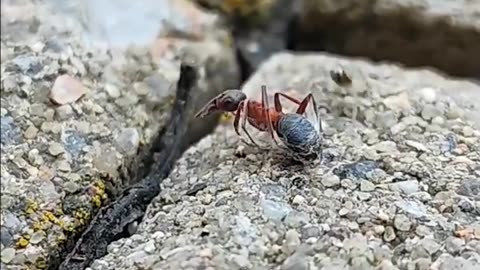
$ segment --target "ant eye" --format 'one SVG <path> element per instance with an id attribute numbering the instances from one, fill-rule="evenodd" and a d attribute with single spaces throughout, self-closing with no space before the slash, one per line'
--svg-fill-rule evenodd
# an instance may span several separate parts
<path id="1" fill-rule="evenodd" d="M 227 98 L 223 100 L 223 104 L 226 106 L 228 106 L 232 104 L 232 100 L 229 98 Z"/>
<path id="2" fill-rule="evenodd" d="M 223 100 L 222 101 L 223 108 L 228 111 L 235 111 L 237 108 L 237 103 L 230 97 L 228 97 Z"/>

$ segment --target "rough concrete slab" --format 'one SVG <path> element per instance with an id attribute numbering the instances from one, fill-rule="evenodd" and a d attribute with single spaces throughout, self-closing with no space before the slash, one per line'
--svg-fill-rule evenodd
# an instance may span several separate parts
<path id="1" fill-rule="evenodd" d="M 480 45 L 480 2 L 464 0 L 456 1 L 447 1 L 425 0 L 417 1 L 383 0 L 366 1 L 350 0 L 335 1 L 325 0 L 304 0 L 297 30 L 298 48 L 308 50 L 322 50 L 343 55 L 360 56 L 365 56 L 378 61 L 389 60 L 416 67 L 432 66 L 449 74 L 457 76 L 466 76 L 479 78 L 480 70 L 480 55 L 476 52 Z"/>
<path id="2" fill-rule="evenodd" d="M 150 161 L 143 159 L 167 122 L 175 94 L 181 60 L 194 61 L 200 68 L 200 97 L 191 105 L 197 108 L 218 92 L 238 84 L 238 71 L 234 54 L 225 31 L 218 26 L 216 16 L 202 11 L 185 1 L 168 1 L 163 4 L 178 16 L 166 17 L 170 25 L 162 30 L 157 38 L 146 44 L 108 49 L 96 45 L 88 46 L 82 39 L 85 29 L 74 16 L 55 8 L 55 1 L 2 1 L 1 122 L 1 207 L 2 269 L 42 269 L 51 267 L 52 260 L 58 263 L 62 249 L 72 243 L 73 237 L 83 230 L 99 207 L 113 199 L 121 189 L 135 181 L 147 171 Z M 191 122 L 186 140 L 194 141 L 213 128 L 216 118 L 212 118 L 201 125 Z M 177 28 L 186 36 L 172 34 Z M 167 41 L 170 46 L 159 46 Z"/>
<path id="3" fill-rule="evenodd" d="M 260 67 L 258 71 L 245 83 L 242 89 L 251 97 L 260 100 L 261 96 L 260 87 L 264 83 L 271 89 L 269 94 L 273 96 L 273 91 L 294 91 L 300 97 L 311 91 L 316 95 L 319 103 L 329 104 L 331 109 L 340 114 L 346 113 L 351 116 L 350 112 L 358 106 L 366 106 L 361 102 L 366 103 L 374 102 L 370 96 L 358 99 L 346 98 L 342 101 L 332 101 L 331 95 L 337 91 L 342 95 L 350 95 L 357 96 L 369 91 L 373 87 L 382 87 L 380 95 L 385 98 L 393 99 L 398 96 L 419 101 L 429 101 L 440 95 L 452 104 L 441 109 L 450 117 L 462 116 L 472 122 L 476 127 L 480 127 L 480 106 L 477 102 L 480 98 L 479 81 L 452 78 L 430 70 L 417 68 L 406 69 L 394 64 L 386 63 L 373 63 L 362 58 L 343 57 L 325 53 L 300 53 L 296 54 L 280 53 L 271 58 Z M 343 88 L 338 86 L 333 80 L 326 80 L 330 75 L 330 71 L 346 71 L 353 81 L 353 86 Z M 274 72 L 264 67 L 271 67 L 282 73 L 288 67 L 287 71 L 292 73 L 292 77 L 269 75 Z M 371 113 L 367 110 L 358 109 L 358 117 L 365 118 Z M 406 110 L 417 110 L 410 103 Z M 288 65 L 300 61 L 303 65 Z M 304 71 L 303 66 L 310 67 Z M 425 98 L 426 93 L 432 97 Z"/>
<path id="4" fill-rule="evenodd" d="M 409 71 L 393 66 L 379 66 L 363 61 L 358 61 L 318 54 L 296 55 L 281 53 L 269 59 L 243 88 L 246 93 L 256 94 L 261 84 L 302 97 L 308 90 L 330 110 L 321 112 L 325 130 L 325 161 L 302 165 L 289 161 L 285 152 L 273 146 L 268 150 L 249 147 L 242 144 L 230 125 L 224 125 L 189 149 L 177 163 L 169 178 L 162 182 L 160 195 L 152 202 L 135 235 L 112 243 L 108 248 L 109 254 L 93 263 L 90 269 L 289 269 L 451 269 L 460 265 L 465 269 L 477 269 L 480 263 L 480 202 L 477 197 L 480 157 L 480 131 L 464 114 L 465 107 L 435 89 L 468 89 L 480 94 L 480 86 L 466 81 L 453 81 L 425 71 Z M 329 72 L 342 64 L 354 82 L 350 87 L 340 86 L 333 82 Z M 253 132 L 255 138 L 261 137 L 258 132 Z"/>

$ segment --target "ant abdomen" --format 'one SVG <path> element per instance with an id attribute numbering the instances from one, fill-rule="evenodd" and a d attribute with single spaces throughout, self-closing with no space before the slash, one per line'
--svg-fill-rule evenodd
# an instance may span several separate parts
<path id="1" fill-rule="evenodd" d="M 284 144 L 296 154 L 309 159 L 316 159 L 321 153 L 321 136 L 310 121 L 302 115 L 294 113 L 283 114 L 283 117 L 278 121 L 277 134 Z"/>

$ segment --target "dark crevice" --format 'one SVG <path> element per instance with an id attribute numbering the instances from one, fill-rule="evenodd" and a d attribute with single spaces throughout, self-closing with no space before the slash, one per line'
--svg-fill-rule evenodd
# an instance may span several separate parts
<path id="1" fill-rule="evenodd" d="M 274 54 L 288 49 L 289 45 L 294 44 L 294 40 L 289 40 L 290 30 L 290 24 L 295 13 L 298 9 L 299 1 L 277 0 L 271 10 L 268 19 L 252 26 L 249 19 L 237 20 L 231 21 L 232 29 L 232 34 L 234 37 L 236 47 L 237 59 L 242 71 L 242 82 L 246 81 L 256 70 L 263 62 Z"/>
<path id="2" fill-rule="evenodd" d="M 279 2 L 272 10 L 271 19 L 265 24 L 252 29 L 248 25 L 234 24 L 232 33 L 235 37 L 240 59 L 251 73 L 266 59 L 276 52 L 288 50 L 298 52 L 323 52 L 346 57 L 361 57 L 377 63 L 388 62 L 409 68 L 426 68 L 448 76 L 461 78 L 480 79 L 480 56 L 475 49 L 480 46 L 480 32 L 467 26 L 454 26 L 446 22 L 445 18 L 433 19 L 427 23 L 425 19 L 417 19 L 424 15 L 415 9 L 403 8 L 393 12 L 382 14 L 374 13 L 374 6 L 363 8 L 364 15 L 351 18 L 351 10 L 340 10 L 333 14 L 321 14 L 319 10 L 311 14 L 299 13 L 297 4 Z M 256 43 L 260 49 L 255 52 L 250 51 L 248 47 L 251 43 Z"/>
<path id="3" fill-rule="evenodd" d="M 289 50 L 294 50 L 300 52 L 324 52 L 349 57 L 361 57 L 377 63 L 386 61 L 409 68 L 427 68 L 450 76 L 462 78 L 480 78 L 480 56 L 475 49 L 480 46 L 480 32 L 465 26 L 453 26 L 447 23 L 445 18 L 433 19 L 427 23 L 425 19 L 417 19 L 423 16 L 418 10 L 406 8 L 396 10 L 398 11 L 382 14 L 376 14 L 365 9 L 365 14 L 354 19 L 347 16 L 348 12 L 340 11 L 334 14 L 304 14 L 300 17 L 294 17 L 290 23 L 288 33 L 286 37 Z"/>
<path id="4" fill-rule="evenodd" d="M 235 49 L 235 50 L 237 62 L 239 66 L 240 70 L 240 85 L 247 81 L 248 79 L 254 71 L 254 67 L 252 65 L 245 57 L 242 53 L 240 49 Z"/>
<path id="5" fill-rule="evenodd" d="M 297 25 L 298 19 L 298 15 L 293 15 L 291 19 L 289 20 L 288 21 L 286 29 L 285 40 L 285 45 L 287 50 L 295 50 L 296 45 L 298 37 L 297 34 L 298 33 L 294 30 L 299 26 Z"/>
<path id="6" fill-rule="evenodd" d="M 151 149 L 158 150 L 159 159 L 154 161 L 152 154 L 144 160 L 151 169 L 142 180 L 128 187 L 112 202 L 99 210 L 73 247 L 65 257 L 62 263 L 58 257 L 50 259 L 49 269 L 82 270 L 89 266 L 94 260 L 106 254 L 108 244 L 123 237 L 129 236 L 127 226 L 133 222 L 141 220 L 149 204 L 160 191 L 160 184 L 163 179 L 168 176 L 175 162 L 187 147 L 188 143 L 185 136 L 188 126 L 188 118 L 193 107 L 190 103 L 193 94 L 197 92 L 198 70 L 194 67 L 182 63 L 180 70 L 180 76 L 177 86 L 176 100 L 171 112 L 171 117 L 165 130 L 161 131 Z M 139 175 L 146 173 L 147 169 Z"/>

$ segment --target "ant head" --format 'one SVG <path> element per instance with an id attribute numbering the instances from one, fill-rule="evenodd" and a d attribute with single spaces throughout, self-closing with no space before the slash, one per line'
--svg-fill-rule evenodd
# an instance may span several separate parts
<path id="1" fill-rule="evenodd" d="M 214 112 L 220 111 L 225 112 L 235 112 L 242 101 L 243 101 L 248 97 L 241 90 L 235 89 L 226 90 L 208 102 L 194 117 L 204 117 Z"/>

